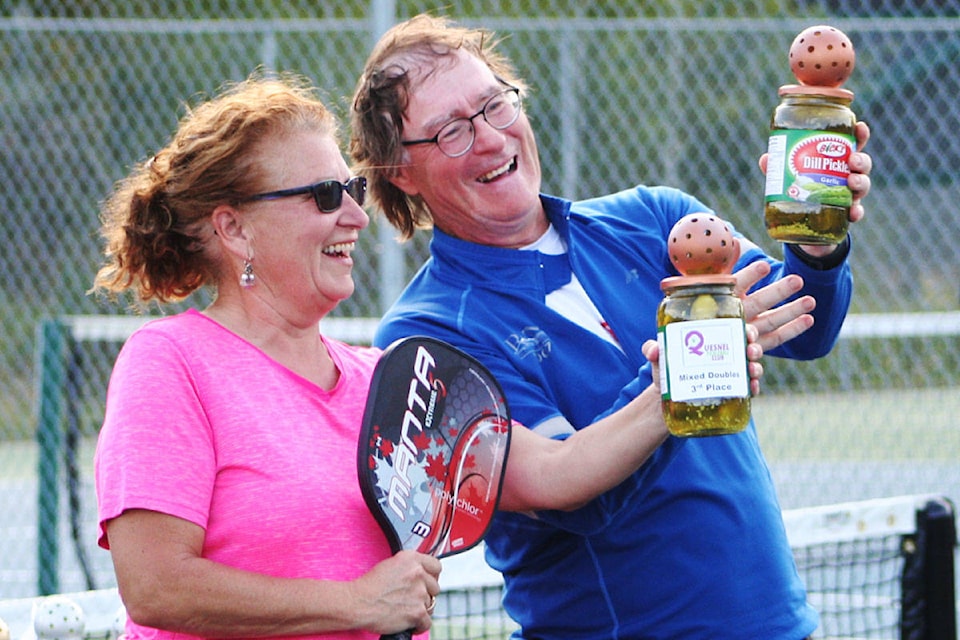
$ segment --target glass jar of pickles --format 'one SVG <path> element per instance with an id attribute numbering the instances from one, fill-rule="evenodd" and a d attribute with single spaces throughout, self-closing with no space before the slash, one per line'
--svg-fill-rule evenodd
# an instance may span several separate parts
<path id="1" fill-rule="evenodd" d="M 856 117 L 850 106 L 855 94 L 840 87 L 852 71 L 855 57 L 850 39 L 837 29 L 826 25 L 807 28 L 797 36 L 790 49 L 791 69 L 800 84 L 783 85 L 778 91 L 781 101 L 771 116 L 765 189 L 765 225 L 771 238 L 780 242 L 815 245 L 838 244 L 847 236 L 852 193 L 848 186 L 850 154 L 856 149 L 855 129 Z"/>
<path id="2" fill-rule="evenodd" d="M 746 352 L 747 341 L 743 305 L 735 290 L 735 278 L 730 274 L 740 253 L 739 244 L 724 221 L 709 213 L 695 213 L 682 217 L 672 228 L 667 245 L 670 260 L 682 275 L 665 278 L 660 284 L 665 295 L 658 308 L 659 376 L 664 418 L 670 434 L 682 437 L 721 435 L 739 432 L 748 425 L 750 417 L 750 382 Z"/>
<path id="3" fill-rule="evenodd" d="M 749 422 L 750 410 L 749 374 L 747 368 L 745 327 L 742 302 L 734 293 L 735 282 L 733 276 L 704 276 L 666 278 L 661 284 L 665 295 L 658 309 L 658 339 L 661 351 L 660 380 L 664 416 L 670 434 L 683 437 L 731 434 L 743 430 Z"/>
<path id="4" fill-rule="evenodd" d="M 774 111 L 768 145 L 768 161 L 765 194 L 765 225 L 771 238 L 782 242 L 815 245 L 841 243 L 847 235 L 852 194 L 847 184 L 849 173 L 848 158 L 855 148 L 854 128 L 857 118 L 849 107 L 853 95 L 828 95 L 823 87 L 813 92 L 810 87 L 781 87 L 781 103 Z"/>

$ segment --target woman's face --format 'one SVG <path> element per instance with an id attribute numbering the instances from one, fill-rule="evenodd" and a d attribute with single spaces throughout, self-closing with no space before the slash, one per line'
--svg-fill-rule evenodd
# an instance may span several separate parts
<path id="1" fill-rule="evenodd" d="M 369 217 L 359 204 L 344 191 L 339 209 L 323 214 L 310 193 L 253 202 L 244 206 L 249 213 L 244 220 L 257 284 L 249 291 L 271 296 L 270 304 L 278 306 L 285 317 L 302 317 L 304 323 L 313 323 L 354 292 L 352 253 L 360 231 L 368 225 Z M 335 141 L 330 135 L 314 132 L 298 132 L 261 143 L 259 151 L 265 191 L 276 191 L 312 185 L 325 180 L 336 180 L 345 184 L 351 176 Z"/>

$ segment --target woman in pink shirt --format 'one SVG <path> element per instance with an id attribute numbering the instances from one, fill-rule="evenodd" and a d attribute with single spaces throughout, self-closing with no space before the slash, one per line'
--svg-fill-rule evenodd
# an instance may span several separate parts
<path id="1" fill-rule="evenodd" d="M 128 638 L 261 637 L 372 638 L 409 629 L 428 630 L 442 564 L 434 558 L 409 551 L 394 555 L 361 496 L 356 473 L 356 446 L 369 383 L 380 350 L 347 345 L 323 336 L 320 320 L 353 292 L 353 254 L 358 236 L 367 225 L 364 178 L 352 177 L 339 149 L 335 119 L 301 78 L 250 78 L 189 111 L 167 145 L 116 185 L 102 212 L 106 262 L 96 276 L 95 288 L 112 295 L 130 291 L 140 302 L 176 302 L 204 285 L 216 290 L 212 305 L 149 322 L 128 340 L 114 366 L 95 463 L 101 546 L 111 551 L 121 596 L 128 611 Z M 507 468 L 501 509 L 574 509 L 627 478 L 666 438 L 658 389 L 652 386 L 616 413 L 561 443 L 516 427 Z"/>

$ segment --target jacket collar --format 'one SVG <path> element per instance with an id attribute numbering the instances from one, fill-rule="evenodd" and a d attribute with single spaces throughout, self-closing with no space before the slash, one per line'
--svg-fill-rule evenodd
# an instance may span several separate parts
<path id="1" fill-rule="evenodd" d="M 447 277 L 466 280 L 478 286 L 530 288 L 543 293 L 544 289 L 543 265 L 545 256 L 539 252 L 483 245 L 456 238 L 435 227 L 430 245 L 431 254 L 435 262 L 438 277 Z M 540 198 L 549 221 L 569 243 L 569 229 L 568 220 L 571 202 L 563 199 L 541 194 Z"/>

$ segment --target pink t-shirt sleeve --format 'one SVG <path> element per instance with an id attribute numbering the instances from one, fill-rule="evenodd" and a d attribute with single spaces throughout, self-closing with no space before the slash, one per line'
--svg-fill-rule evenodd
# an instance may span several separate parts
<path id="1" fill-rule="evenodd" d="M 107 410 L 98 445 L 95 469 L 98 488 L 100 532 L 98 542 L 105 548 L 110 548 L 104 529 L 105 522 L 130 508 L 149 509 L 176 516 L 206 528 L 216 468 L 213 435 L 189 372 L 179 350 L 162 335 L 141 332 L 131 337 L 118 356 L 107 392 Z"/>

